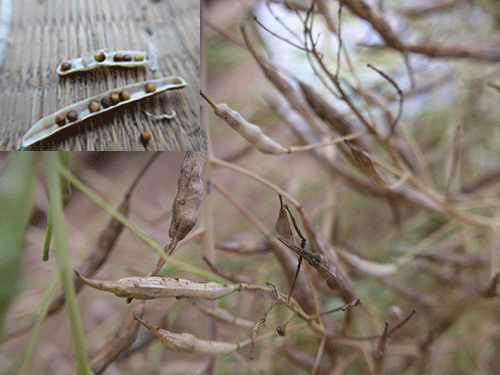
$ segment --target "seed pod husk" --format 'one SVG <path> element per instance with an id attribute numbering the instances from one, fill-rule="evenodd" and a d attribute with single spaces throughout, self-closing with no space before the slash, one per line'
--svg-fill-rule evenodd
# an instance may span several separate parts
<path id="1" fill-rule="evenodd" d="M 198 210 L 203 198 L 203 177 L 207 155 L 207 146 L 206 133 L 202 129 L 201 138 L 200 151 L 188 151 L 183 161 L 178 182 L 178 191 L 173 203 L 172 210 L 172 218 L 169 230 L 169 235 L 172 246 L 166 253 L 171 254 L 175 248 L 175 244 L 183 239 L 191 230 L 196 225 L 198 214 Z"/>
<path id="2" fill-rule="evenodd" d="M 199 283 L 182 279 L 153 276 L 149 277 L 135 277 L 123 278 L 116 281 L 96 280 L 83 277 L 75 268 L 75 273 L 80 280 L 87 285 L 97 289 L 113 293 L 119 297 L 142 299 L 175 298 L 185 298 L 194 297 L 203 298 L 209 300 L 217 300 L 235 291 L 238 285 L 225 285 L 212 282 L 204 283 Z"/>
<path id="3" fill-rule="evenodd" d="M 137 317 L 134 317 L 156 336 L 159 338 L 165 347 L 176 352 L 184 352 L 208 355 L 228 355 L 240 349 L 240 345 L 217 341 L 205 340 L 197 339 L 193 334 L 185 333 L 177 334 L 155 326 Z"/>
<path id="4" fill-rule="evenodd" d="M 61 76 L 73 73 L 91 70 L 102 66 L 117 67 L 124 67 L 131 68 L 144 66 L 148 64 L 148 62 L 145 58 L 146 53 L 143 51 L 117 51 L 111 52 L 98 51 L 94 52 L 88 53 L 81 57 L 66 61 L 59 65 L 56 70 L 57 74 Z M 123 57 L 127 55 L 130 56 L 134 56 L 134 59 L 130 59 L 129 61 L 125 61 Z M 119 55 L 116 57 L 120 60 L 115 60 L 115 55 Z"/>
<path id="5" fill-rule="evenodd" d="M 175 76 L 171 76 L 158 79 L 151 82 L 156 85 L 157 89 L 152 93 L 146 93 L 144 90 L 145 82 L 131 84 L 118 89 L 114 89 L 86 99 L 59 110 L 52 114 L 41 119 L 31 127 L 22 139 L 22 147 L 25 148 L 56 133 L 60 130 L 80 122 L 92 116 L 98 115 L 109 110 L 113 110 L 123 104 L 142 99 L 169 90 L 181 89 L 187 85 L 183 78 Z M 130 92 L 130 99 L 124 102 L 120 102 L 110 108 L 105 102 L 109 99 L 102 99 L 109 96 L 114 92 L 119 92 L 124 90 Z M 56 117 L 60 115 L 65 115 L 72 110 L 76 111 L 78 115 L 77 121 L 58 126 L 55 121 Z M 99 112 L 93 113 L 88 109 L 88 103 L 94 100 L 100 102 L 103 108 Z"/>

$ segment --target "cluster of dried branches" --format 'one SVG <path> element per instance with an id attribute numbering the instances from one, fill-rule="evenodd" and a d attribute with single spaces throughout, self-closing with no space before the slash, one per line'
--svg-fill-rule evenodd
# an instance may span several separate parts
<path id="1" fill-rule="evenodd" d="M 479 368 L 488 373 L 496 372 L 498 349 L 487 355 L 484 351 L 497 340 L 497 335 L 486 329 L 480 333 L 472 329 L 455 341 L 464 318 L 498 305 L 498 279 L 500 264 L 496 235 L 499 225 L 497 205 L 498 170 L 475 171 L 473 179 L 463 177 L 460 172 L 467 154 L 472 163 L 478 163 L 475 146 L 464 140 L 463 125 L 440 126 L 442 132 L 457 129 L 448 150 L 429 149 L 430 137 L 420 137 L 419 129 L 407 128 L 408 120 L 402 117 L 405 97 L 417 93 L 424 95 L 444 82 L 423 82 L 412 66 L 412 55 L 419 54 L 429 58 L 466 59 L 471 64 L 499 61 L 500 50 L 487 40 L 469 45 L 446 44 L 441 41 L 408 43 L 390 26 L 381 3 L 376 6 L 357 0 L 341 0 L 336 14 L 331 3 L 321 0 L 299 2 L 284 0 L 255 4 L 266 8 L 289 34 L 288 39 L 276 34 L 248 10 L 238 22 L 225 29 L 209 18 L 205 23 L 216 32 L 212 43 L 232 44 L 248 52 L 273 89 L 264 96 L 265 110 L 256 110 L 255 121 L 250 121 L 229 105 L 242 103 L 228 96 L 227 103 L 217 104 L 209 87 L 200 94 L 215 114 L 262 154 L 261 159 L 271 164 L 273 156 L 309 151 L 316 163 L 331 179 L 324 189 L 343 192 L 336 198 L 347 201 L 360 200 L 370 208 L 363 212 L 345 212 L 341 202 L 316 208 L 322 217 L 333 216 L 334 227 L 320 230 L 299 201 L 269 180 L 253 172 L 260 169 L 244 159 L 258 159 L 245 147 L 229 156 L 208 159 L 212 165 L 246 175 L 284 197 L 295 209 L 301 220 L 293 225 L 301 243 L 296 242 L 286 217 L 291 214 L 282 202 L 275 236 L 240 200 L 216 183 L 212 184 L 257 227 L 266 239 L 253 244 L 233 242 L 216 244 L 222 250 L 245 254 L 269 251 L 276 257 L 291 288 L 290 294 L 318 325 L 316 351 L 302 349 L 300 341 L 276 344 L 294 354 L 287 356 L 290 366 L 305 373 L 342 373 L 349 371 L 379 374 L 400 372 L 411 368 L 414 373 L 455 373 L 462 368 L 455 360 L 473 341 L 482 347 L 466 354 L 474 364 L 466 369 Z M 342 39 L 342 15 L 346 12 L 369 23 L 383 43 L 369 48 L 390 48 L 400 52 L 412 85 L 405 91 L 387 73 L 369 64 L 397 93 L 384 96 L 361 84 L 356 67 L 349 65 L 353 58 Z M 299 76 L 281 67 L 278 61 L 287 58 L 268 51 L 260 36 L 267 33 L 305 54 L 316 77 L 325 85 L 320 89 L 314 88 Z M 314 30 L 319 19 L 337 39 L 339 48 L 336 65 L 326 64 Z M 323 304 L 336 294 L 350 307 L 360 298 L 361 308 L 347 309 L 344 326 L 321 315 L 329 309 Z M 462 1 L 451 1 L 442 4 L 407 10 L 401 14 L 421 18 L 452 8 L 466 10 L 473 6 Z M 278 6 L 286 7 L 302 24 L 303 35 L 299 35 L 271 10 Z M 277 113 L 280 120 L 272 136 L 259 125 L 265 115 L 268 130 Z M 321 93 L 326 91 L 349 110 L 342 113 Z M 349 80 L 340 73 L 339 64 L 348 64 L 352 76 Z M 392 329 L 388 321 L 392 314 L 406 324 Z M 486 313 L 484 327 L 498 325 L 493 315 Z M 366 287 L 393 297 L 367 296 Z M 447 161 L 436 166 L 431 154 L 437 152 Z M 315 271 L 300 270 L 303 257 Z M 484 86 L 492 76 L 485 69 L 484 78 L 477 80 Z M 287 156 L 280 156 L 276 169 L 287 165 Z M 289 164 L 290 173 L 300 178 L 302 172 Z M 213 91 L 222 95 L 213 74 Z M 213 127 L 221 127 L 221 121 L 212 117 Z M 396 101 L 396 113 L 389 108 L 392 101 Z M 373 224 L 376 229 L 362 228 L 362 224 Z M 486 239 L 480 247 L 473 246 L 481 238 Z M 305 227 L 305 237 L 300 233 L 299 226 Z M 291 251 L 298 256 L 298 263 L 291 257 Z M 342 227 L 354 233 L 339 232 Z M 401 313 L 403 305 L 410 315 Z M 241 275 L 232 275 L 235 283 Z M 248 165 L 248 170 L 235 164 Z M 221 272 L 226 279 L 232 276 Z"/>

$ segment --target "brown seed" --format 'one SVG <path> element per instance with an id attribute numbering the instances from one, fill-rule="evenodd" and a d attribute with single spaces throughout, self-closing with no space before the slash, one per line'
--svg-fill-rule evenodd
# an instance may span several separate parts
<path id="1" fill-rule="evenodd" d="M 126 101 L 130 99 L 131 97 L 131 96 L 130 92 L 129 92 L 125 90 L 124 90 L 120 92 L 119 97 L 120 101 Z"/>
<path id="2" fill-rule="evenodd" d="M 101 104 L 103 108 L 107 108 L 113 105 L 113 104 L 110 98 L 106 96 L 101 99 Z"/>
<path id="3" fill-rule="evenodd" d="M 151 93 L 156 91 L 156 85 L 153 83 L 148 83 L 147 85 L 146 83 L 145 90 L 147 93 Z"/>
<path id="4" fill-rule="evenodd" d="M 140 54 L 138 54 L 134 56 L 134 61 L 143 61 L 144 59 L 144 55 Z"/>
<path id="5" fill-rule="evenodd" d="M 126 62 L 131 61 L 132 61 L 132 56 L 130 54 L 126 54 L 124 55 L 123 56 L 123 61 L 128 61 Z"/>
<path id="6" fill-rule="evenodd" d="M 72 110 L 67 113 L 66 118 L 67 118 L 69 122 L 73 122 L 77 120 L 78 118 L 78 113 L 76 111 Z"/>
<path id="7" fill-rule="evenodd" d="M 90 102 L 88 107 L 90 111 L 90 112 L 94 113 L 99 111 L 100 110 L 100 106 L 98 102 L 94 100 Z"/>
<path id="8" fill-rule="evenodd" d="M 113 58 L 113 60 L 117 62 L 119 61 L 123 61 L 123 55 L 120 53 L 116 53 Z"/>
<path id="9" fill-rule="evenodd" d="M 65 125 L 66 121 L 66 120 L 65 116 L 61 114 L 61 115 L 56 116 L 55 121 L 56 124 L 61 127 Z"/>
<path id="10" fill-rule="evenodd" d="M 112 105 L 113 105 L 117 104 L 120 100 L 119 98 L 119 94 L 115 92 L 116 93 L 112 93 L 110 94 L 110 98 Z"/>
<path id="11" fill-rule="evenodd" d="M 142 132 L 140 138 L 140 140 L 144 147 L 146 147 L 148 144 L 151 138 L 151 134 L 147 132 Z"/>
<path id="12" fill-rule="evenodd" d="M 69 71 L 67 70 L 71 69 L 72 65 L 70 62 L 66 61 L 67 62 L 62 63 L 61 68 L 62 71 Z"/>
<path id="13" fill-rule="evenodd" d="M 94 59 L 98 62 L 102 62 L 105 61 L 106 57 L 104 53 L 101 51 L 100 51 L 94 55 Z"/>

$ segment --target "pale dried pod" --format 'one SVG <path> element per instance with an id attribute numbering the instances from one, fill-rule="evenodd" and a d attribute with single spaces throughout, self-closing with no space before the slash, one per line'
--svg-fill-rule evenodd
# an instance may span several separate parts
<path id="1" fill-rule="evenodd" d="M 88 71 L 102 66 L 135 68 L 147 65 L 146 52 L 142 51 L 122 51 L 106 52 L 102 50 L 88 53 L 79 58 L 65 61 L 56 68 L 56 71 L 59 76 L 63 76 L 72 73 Z M 127 60 L 124 59 L 126 55 Z"/>
<path id="2" fill-rule="evenodd" d="M 187 333 L 173 333 L 167 330 L 157 327 L 145 321 L 138 317 L 134 317 L 156 336 L 159 338 L 165 347 L 176 352 L 182 352 L 193 353 L 203 355 L 228 355 L 240 349 L 241 345 L 217 341 L 197 339 L 194 335 Z"/>
<path id="3" fill-rule="evenodd" d="M 232 109 L 224 103 L 220 104 L 216 104 L 212 102 L 200 91 L 201 96 L 206 100 L 213 109 L 215 114 L 224 121 L 261 152 L 267 154 L 281 154 L 286 153 L 289 151 L 278 143 L 263 133 L 259 126 L 252 124 L 247 121 L 236 111 Z"/>
<path id="4" fill-rule="evenodd" d="M 191 230 L 195 225 L 197 221 L 199 207 L 202 201 L 204 188 L 203 183 L 203 177 L 207 156 L 207 142 L 205 130 L 201 130 L 201 138 L 200 151 L 188 151 L 182 163 L 178 183 L 178 191 L 173 203 L 172 210 L 172 218 L 169 230 L 169 237 L 176 242 L 181 241 Z M 173 248 L 167 252 L 170 254 L 173 252 Z"/>
<path id="5" fill-rule="evenodd" d="M 142 299 L 177 298 L 201 298 L 209 300 L 217 300 L 231 293 L 239 288 L 238 284 L 231 285 L 212 282 L 204 283 L 200 283 L 178 278 L 171 278 L 155 276 L 145 277 L 135 277 L 123 278 L 117 281 L 97 280 L 84 277 L 75 269 L 75 273 L 80 280 L 87 285 L 97 289 L 113 293 L 119 297 Z"/>
<path id="6" fill-rule="evenodd" d="M 183 78 L 176 76 L 170 76 L 147 82 L 136 83 L 116 89 L 110 90 L 65 107 L 48 116 L 42 118 L 33 125 L 24 136 L 22 140 L 22 147 L 26 148 L 37 142 L 47 138 L 68 126 L 76 124 L 91 117 L 116 108 L 124 104 L 146 98 L 168 90 L 180 89 L 188 85 Z M 73 111 L 77 114 L 77 119 L 69 122 L 55 122 L 62 114 L 64 116 Z M 89 109 L 89 103 L 93 101 L 100 102 L 102 107 L 101 111 L 93 112 Z M 153 92 L 145 92 L 144 88 L 147 83 L 155 84 L 156 90 Z M 120 101 L 120 97 L 118 93 L 123 93 L 125 90 L 130 96 L 129 100 Z"/>

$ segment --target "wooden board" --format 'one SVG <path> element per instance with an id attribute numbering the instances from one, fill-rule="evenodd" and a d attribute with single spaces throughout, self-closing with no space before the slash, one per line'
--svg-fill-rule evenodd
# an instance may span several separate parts
<path id="1" fill-rule="evenodd" d="M 38 120 L 68 105 L 105 91 L 129 84 L 171 75 L 181 76 L 189 83 L 187 88 L 165 93 L 116 111 L 112 116 L 100 116 L 84 122 L 70 131 L 36 145 L 35 149 L 68 150 L 104 150 L 108 151 L 145 150 L 139 139 L 141 132 L 146 131 L 152 135 L 147 150 L 199 150 L 199 73 L 200 63 L 199 0 L 172 1 L 160 0 L 17 0 L 11 2 L 12 10 L 8 37 L 0 70 L 0 150 L 15 150 L 20 148 L 23 135 Z M 65 60 L 80 57 L 85 53 L 103 48 L 110 50 L 146 50 L 148 57 L 156 58 L 157 70 L 153 72 L 150 67 L 129 69 L 121 68 L 104 68 L 90 72 L 61 77 L 56 74 L 56 66 Z M 158 115 L 175 110 L 179 116 L 173 120 L 156 120 L 144 115 L 144 110 Z M 5 17 L 0 16 L 4 25 Z"/>

